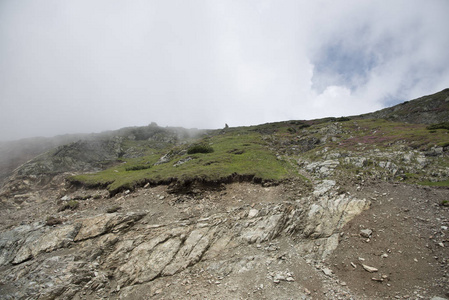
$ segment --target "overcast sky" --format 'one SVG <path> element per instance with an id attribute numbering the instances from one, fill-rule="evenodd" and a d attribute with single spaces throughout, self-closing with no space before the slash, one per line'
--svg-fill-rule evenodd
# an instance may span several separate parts
<path id="1" fill-rule="evenodd" d="M 162 126 L 176 126 L 204 128 L 258 124 L 282 120 L 307 119 L 329 116 L 344 116 L 368 112 L 439 91 L 449 86 L 449 0 L 394 0 L 390 1 L 336 0 L 291 1 L 285 0 L 236 1 L 106 0 L 44 0 L 40 1 L 0 0 L 0 141 L 35 136 L 50 136 L 67 133 L 96 132 L 128 126 L 141 126 L 155 122 Z"/>

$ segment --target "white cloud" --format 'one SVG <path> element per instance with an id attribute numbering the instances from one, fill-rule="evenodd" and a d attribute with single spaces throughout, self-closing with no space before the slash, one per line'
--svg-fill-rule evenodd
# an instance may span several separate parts
<path id="1" fill-rule="evenodd" d="M 447 32 L 449 21 L 445 15 L 449 8 L 449 2 L 443 0 L 419 1 L 395 0 L 386 5 L 377 1 L 346 0 L 342 1 L 199 1 L 75 1 L 59 0 L 42 2 L 4 0 L 0 5 L 0 140 L 39 135 L 52 135 L 70 132 L 89 132 L 150 123 L 154 121 L 162 125 L 208 128 L 254 124 L 283 120 L 349 115 L 373 111 L 381 107 L 435 92 L 447 87 L 449 80 L 449 36 Z"/>

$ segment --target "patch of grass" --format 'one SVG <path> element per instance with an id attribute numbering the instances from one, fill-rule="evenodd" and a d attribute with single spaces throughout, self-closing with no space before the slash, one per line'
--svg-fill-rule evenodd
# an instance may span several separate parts
<path id="1" fill-rule="evenodd" d="M 180 181 L 198 180 L 205 181 L 217 181 L 237 175 L 247 178 L 257 178 L 261 181 L 279 181 L 287 178 L 292 175 L 292 167 L 284 161 L 278 159 L 273 151 L 269 149 L 263 140 L 261 134 L 248 128 L 242 128 L 238 130 L 230 128 L 230 132 L 218 133 L 200 141 L 193 145 L 207 145 L 206 149 L 202 146 L 192 151 L 179 151 L 178 147 L 167 163 L 154 165 L 168 150 L 160 151 L 151 155 L 135 159 L 126 160 L 124 164 L 93 174 L 86 174 L 70 177 L 69 181 L 93 187 L 98 186 L 106 187 L 113 194 L 125 189 L 133 189 L 148 182 L 159 184 Z M 153 166 L 151 168 L 131 171 L 126 170 L 132 165 L 138 165 L 145 161 Z M 176 161 L 185 160 L 188 155 L 191 159 L 175 167 Z M 209 147 L 213 149 L 211 152 Z"/>
<path id="2" fill-rule="evenodd" d="M 449 130 L 449 122 L 444 122 L 442 123 L 434 124 L 427 126 L 427 129 L 430 130 L 444 129 Z"/>
<path id="3" fill-rule="evenodd" d="M 381 119 L 366 119 L 350 122 L 346 122 L 342 123 L 342 127 L 345 134 L 341 135 L 337 142 L 329 143 L 327 146 L 348 150 L 355 151 L 358 147 L 362 146 L 366 149 L 375 149 L 390 148 L 395 145 L 406 145 L 414 149 L 427 150 L 436 145 L 447 145 L 449 137 L 445 131 L 438 131 L 431 133 L 427 130 L 426 126 L 422 124 L 412 124 L 393 122 Z"/>
<path id="4" fill-rule="evenodd" d="M 133 166 L 127 167 L 124 169 L 127 171 L 134 171 L 143 170 L 151 168 L 151 165 L 135 165 L 137 166 Z"/>

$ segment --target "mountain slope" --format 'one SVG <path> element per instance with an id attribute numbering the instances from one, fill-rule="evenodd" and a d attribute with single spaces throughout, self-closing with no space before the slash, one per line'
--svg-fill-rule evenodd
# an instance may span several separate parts
<path id="1" fill-rule="evenodd" d="M 177 128 L 160 128 L 154 124 L 147 127 L 128 128 L 72 142 L 44 153 L 18 168 L 2 189 L 0 195 L 0 293 L 5 299 L 177 299 L 186 297 L 196 299 L 342 299 L 425 298 L 449 296 L 449 230 L 449 131 L 444 126 L 429 128 L 424 124 L 390 121 L 392 110 L 371 117 L 331 118 L 306 121 L 289 121 L 217 130 L 193 132 Z M 407 120 L 419 120 L 436 103 L 446 94 L 415 100 L 404 115 Z M 447 112 L 433 110 L 437 122 Z"/>
<path id="2" fill-rule="evenodd" d="M 375 112 L 362 115 L 360 117 L 367 119 L 375 118 L 376 119 L 385 119 L 390 121 L 411 123 L 420 124 L 433 124 L 449 122 L 449 89 L 445 89 L 437 93 L 402 103 L 398 105 L 380 110 Z"/>

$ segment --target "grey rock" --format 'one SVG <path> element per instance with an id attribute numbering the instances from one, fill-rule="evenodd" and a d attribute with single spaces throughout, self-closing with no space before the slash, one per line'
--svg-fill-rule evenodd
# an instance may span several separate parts
<path id="1" fill-rule="evenodd" d="M 373 231 L 370 229 L 363 229 L 361 230 L 360 231 L 360 235 L 365 238 L 370 238 L 370 235 L 371 237 Z"/>

